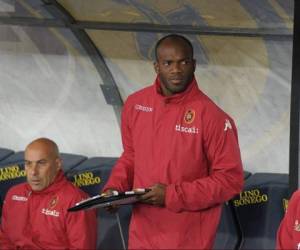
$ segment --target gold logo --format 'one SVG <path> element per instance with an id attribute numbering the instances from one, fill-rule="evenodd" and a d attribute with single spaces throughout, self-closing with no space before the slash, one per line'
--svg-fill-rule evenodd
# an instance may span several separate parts
<path id="1" fill-rule="evenodd" d="M 283 202 L 283 206 L 284 212 L 286 212 L 288 207 L 288 201 L 290 200 L 284 199 L 281 201 Z"/>
<path id="2" fill-rule="evenodd" d="M 195 115 L 195 111 L 190 109 L 188 110 L 187 110 L 184 116 L 184 119 L 185 123 L 190 124 L 194 121 Z"/>
<path id="3" fill-rule="evenodd" d="M 73 184 L 78 187 L 85 186 L 96 185 L 102 182 L 100 176 L 93 176 L 95 175 L 91 172 L 85 172 L 77 175 L 74 175 L 74 180 Z"/>
<path id="4" fill-rule="evenodd" d="M 52 209 L 57 205 L 58 201 L 58 197 L 56 196 L 54 196 L 50 201 L 48 205 L 48 209 Z"/>

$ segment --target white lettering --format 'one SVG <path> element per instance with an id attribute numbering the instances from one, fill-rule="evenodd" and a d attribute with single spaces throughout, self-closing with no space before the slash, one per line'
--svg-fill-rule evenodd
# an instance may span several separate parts
<path id="1" fill-rule="evenodd" d="M 137 110 L 139 110 L 145 112 L 152 112 L 153 110 L 153 108 L 152 107 L 148 107 L 137 104 L 135 106 L 136 111 Z"/>
<path id="2" fill-rule="evenodd" d="M 19 201 L 23 201 L 23 202 L 27 201 L 27 197 L 14 195 L 12 196 L 12 200 Z"/>
<path id="3" fill-rule="evenodd" d="M 42 213 L 48 216 L 48 215 L 56 217 L 59 217 L 60 212 L 59 214 L 59 212 L 55 210 L 51 210 L 43 208 L 42 211 Z"/>
<path id="4" fill-rule="evenodd" d="M 199 129 L 194 126 L 192 127 L 184 127 L 178 124 L 176 125 L 175 126 L 175 131 L 182 132 L 182 133 L 197 134 L 199 133 Z"/>

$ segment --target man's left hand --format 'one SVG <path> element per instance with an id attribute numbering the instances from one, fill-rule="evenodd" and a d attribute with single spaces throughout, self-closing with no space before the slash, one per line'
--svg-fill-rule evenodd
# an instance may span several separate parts
<path id="1" fill-rule="evenodd" d="M 139 197 L 139 201 L 145 203 L 156 206 L 164 206 L 165 204 L 165 195 L 166 185 L 158 183 L 148 188 L 152 190 L 143 195 Z"/>

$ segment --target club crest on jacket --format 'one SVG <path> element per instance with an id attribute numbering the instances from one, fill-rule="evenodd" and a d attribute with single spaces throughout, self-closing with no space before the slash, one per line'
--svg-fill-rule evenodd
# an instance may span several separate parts
<path id="1" fill-rule="evenodd" d="M 195 115 L 195 111 L 191 109 L 187 110 L 184 116 L 184 121 L 185 123 L 190 124 L 194 121 Z"/>
<path id="2" fill-rule="evenodd" d="M 56 196 L 54 196 L 50 201 L 48 205 L 48 209 L 52 209 L 57 205 L 58 201 L 58 197 Z"/>

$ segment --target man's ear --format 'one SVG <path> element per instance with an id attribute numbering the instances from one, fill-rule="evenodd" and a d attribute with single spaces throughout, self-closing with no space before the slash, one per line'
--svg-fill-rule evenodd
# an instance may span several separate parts
<path id="1" fill-rule="evenodd" d="M 158 75 L 159 71 L 159 67 L 157 62 L 156 60 L 153 64 L 154 66 L 155 71 Z"/>
<path id="2" fill-rule="evenodd" d="M 62 169 L 62 160 L 60 158 L 56 158 L 57 171 L 61 169 Z"/>

